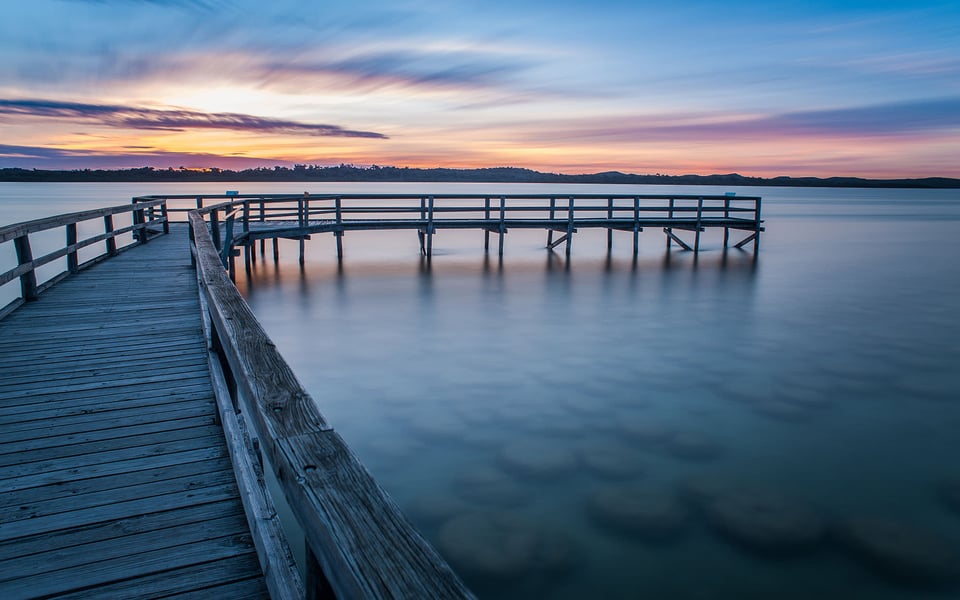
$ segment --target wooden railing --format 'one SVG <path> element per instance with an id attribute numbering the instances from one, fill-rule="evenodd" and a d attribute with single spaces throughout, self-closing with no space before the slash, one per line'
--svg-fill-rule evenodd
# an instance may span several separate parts
<path id="1" fill-rule="evenodd" d="M 564 242 L 569 256 L 573 234 L 582 228 L 607 229 L 607 247 L 612 248 L 614 230 L 632 232 L 634 255 L 638 252 L 639 233 L 646 227 L 663 228 L 668 248 L 673 242 L 688 250 L 699 252 L 701 233 L 708 228 L 722 228 L 724 248 L 730 243 L 730 231 L 746 231 L 746 236 L 734 244 L 738 249 L 751 242 L 757 250 L 762 226 L 760 197 L 735 195 L 547 194 L 486 195 L 482 194 L 316 194 L 276 195 L 149 196 L 134 198 L 134 202 L 162 199 L 195 202 L 198 209 L 211 201 L 222 201 L 203 210 L 213 226 L 214 242 L 225 265 L 232 265 L 233 245 L 243 246 L 249 262 L 252 243 L 257 239 L 286 237 L 301 240 L 301 262 L 303 253 L 303 239 L 312 233 L 332 232 L 336 237 L 338 259 L 343 257 L 343 235 L 348 231 L 386 229 L 411 229 L 417 231 L 422 254 L 432 256 L 434 233 L 440 229 L 481 229 L 484 233 L 484 248 L 489 249 L 491 233 L 499 235 L 499 254 L 503 253 L 504 236 L 510 229 L 542 229 L 547 231 L 546 246 L 551 249 Z M 694 232 L 693 240 L 683 241 L 673 230 Z M 170 212 L 184 213 L 190 209 L 182 206 Z"/>
<path id="2" fill-rule="evenodd" d="M 76 273 L 135 244 L 146 243 L 152 236 L 161 232 L 150 227 L 162 226 L 162 233 L 169 233 L 167 204 L 165 199 L 152 199 L 144 202 L 65 214 L 0 227 L 0 244 L 12 241 L 14 245 L 18 266 L 0 274 L 0 286 L 20 278 L 20 296 L 0 310 L 0 319 L 26 301 L 35 300 L 43 291 L 70 274 Z M 58 228 L 65 227 L 65 242 L 63 247 L 39 257 L 34 258 L 30 235 Z M 66 256 L 66 269 L 39 285 L 36 269 Z M 84 238 L 78 238 L 78 223 L 102 218 L 103 233 Z M 78 250 L 104 242 L 103 252 L 84 262 L 79 262 Z M 132 213 L 132 225 L 118 228 L 114 227 L 114 214 Z M 124 246 L 118 245 L 117 237 L 132 232 L 133 242 Z"/>
<path id="3" fill-rule="evenodd" d="M 304 535 L 306 544 L 305 591 L 307 598 L 473 598 L 472 594 L 430 544 L 418 533 L 321 414 L 228 276 L 212 231 L 219 235 L 217 213 L 243 209 L 243 200 L 236 200 L 189 212 L 190 235 L 212 350 L 216 353 L 224 380 L 221 392 L 229 395 L 236 414 L 242 418 L 265 465 L 271 469 Z M 279 580 L 290 571 L 285 554 L 269 541 L 257 545 L 272 594 L 277 598 L 296 595 L 299 583 Z"/>

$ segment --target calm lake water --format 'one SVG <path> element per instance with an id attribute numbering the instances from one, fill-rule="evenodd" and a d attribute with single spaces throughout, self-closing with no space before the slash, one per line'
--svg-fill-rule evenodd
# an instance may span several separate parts
<path id="1" fill-rule="evenodd" d="M 482 252 L 482 233 L 441 231 L 435 238 L 432 266 L 423 265 L 414 232 L 348 233 L 342 269 L 336 265 L 334 237 L 320 234 L 307 244 L 306 266 L 298 266 L 296 242 L 282 243 L 279 264 L 269 256 L 237 284 L 319 406 L 385 488 L 482 598 L 956 598 L 960 567 L 960 354 L 960 192 L 919 190 L 414 184 L 241 184 L 0 184 L 0 222 L 129 201 L 132 195 L 153 193 L 322 191 L 720 193 L 763 196 L 766 228 L 760 252 L 722 251 L 719 235 L 707 235 L 698 261 L 688 252 L 666 251 L 662 232 L 642 232 L 639 260 L 632 261 L 632 234 L 618 233 L 608 256 L 603 232 L 576 234 L 570 262 L 543 249 L 543 232 L 510 232 L 502 262 Z"/>

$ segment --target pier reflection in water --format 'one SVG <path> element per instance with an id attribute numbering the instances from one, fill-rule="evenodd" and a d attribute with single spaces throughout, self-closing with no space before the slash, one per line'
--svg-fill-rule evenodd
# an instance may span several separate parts
<path id="1" fill-rule="evenodd" d="M 812 202 L 840 195 L 829 216 L 796 199 L 767 202 L 768 230 L 760 256 L 721 248 L 709 238 L 696 263 L 690 252 L 664 252 L 662 235 L 644 234 L 637 262 L 619 237 L 608 257 L 603 235 L 579 237 L 571 259 L 544 253 L 541 236 L 510 233 L 504 258 L 483 255 L 476 233 L 437 235 L 431 267 L 422 263 L 413 233 L 381 232 L 348 234 L 346 260 L 338 266 L 331 238 L 318 236 L 308 244 L 306 266 L 296 264 L 296 241 L 281 249 L 281 263 L 261 259 L 240 288 L 324 412 L 398 503 L 483 597 L 719 598 L 952 597 L 960 546 L 956 457 L 960 419 L 956 306 L 960 305 L 959 243 L 953 235 L 960 207 L 949 203 L 908 205 L 865 199 L 850 191 L 808 191 Z"/>

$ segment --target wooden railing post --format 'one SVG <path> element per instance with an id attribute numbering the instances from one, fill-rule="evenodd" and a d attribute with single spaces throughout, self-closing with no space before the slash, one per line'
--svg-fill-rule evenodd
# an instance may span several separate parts
<path id="1" fill-rule="evenodd" d="M 504 237 L 506 232 L 505 223 L 505 196 L 501 196 L 500 199 L 499 228 L 499 256 L 502 257 L 504 248 Z"/>
<path id="2" fill-rule="evenodd" d="M 252 243 L 249 239 L 248 236 L 250 229 L 249 221 L 250 221 L 250 200 L 244 200 L 242 206 L 242 231 L 244 235 L 243 240 L 244 261 L 245 269 L 248 273 L 250 271 L 252 261 L 255 260 L 255 252 L 253 257 L 251 257 L 251 247 Z"/>
<path id="3" fill-rule="evenodd" d="M 148 239 L 147 222 L 148 224 L 147 215 L 149 215 L 149 220 L 153 221 L 153 210 L 149 211 L 145 216 L 143 209 L 134 209 L 133 220 L 134 225 L 140 225 L 143 227 L 134 230 L 134 237 L 142 244 L 147 243 Z"/>
<path id="4" fill-rule="evenodd" d="M 490 198 L 485 196 L 484 203 L 484 217 L 485 221 L 484 236 L 484 249 L 486 253 L 489 249 L 489 237 L 490 235 L 489 222 L 491 214 L 490 205 Z"/>
<path id="5" fill-rule="evenodd" d="M 574 203 L 575 201 L 574 196 L 570 196 L 568 202 L 568 219 L 565 252 L 566 258 L 569 259 L 571 252 L 572 237 L 574 230 Z"/>
<path id="6" fill-rule="evenodd" d="M 674 215 L 674 198 L 670 198 L 669 201 L 668 220 L 672 222 Z M 669 234 L 672 232 L 672 228 L 668 226 L 667 229 L 666 245 L 667 249 L 671 249 L 671 244 L 672 238 Z"/>
<path id="7" fill-rule="evenodd" d="M 161 206 L 161 216 L 163 220 L 163 226 L 162 224 L 164 234 L 169 234 L 170 230 L 169 225 L 169 218 L 168 207 L 165 199 Z"/>
<path id="8" fill-rule="evenodd" d="M 634 215 L 633 238 L 633 254 L 635 258 L 638 254 L 639 248 L 639 233 L 640 229 L 639 222 L 639 196 L 634 196 Z"/>
<path id="9" fill-rule="evenodd" d="M 607 234 L 607 246 L 608 254 L 612 249 L 613 235 L 613 231 L 612 227 L 608 227 Z M 613 217 L 613 199 L 611 196 L 608 200 L 608 208 L 607 215 L 608 221 L 612 221 Z"/>
<path id="10" fill-rule="evenodd" d="M 71 274 L 75 274 L 79 272 L 79 267 L 77 250 L 75 249 L 68 251 L 67 258 L 68 270 Z M 74 246 L 77 242 L 77 226 L 75 222 L 66 225 L 66 243 L 67 247 Z"/>
<path id="11" fill-rule="evenodd" d="M 218 252 L 222 250 L 221 238 L 219 222 L 218 210 L 212 210 L 210 213 L 210 228 L 212 240 Z"/>
<path id="12" fill-rule="evenodd" d="M 553 196 L 550 198 L 549 219 L 552 222 L 555 217 L 556 200 Z M 551 222 L 551 227 L 548 231 L 547 242 L 547 248 L 552 249 L 553 245 L 552 246 L 554 232 L 552 228 L 552 224 Z"/>
<path id="13" fill-rule="evenodd" d="M 113 217 L 112 215 L 104 215 L 104 222 L 105 232 L 108 236 L 105 241 L 107 253 L 111 256 L 116 256 L 117 254 L 116 238 L 112 234 L 114 230 Z"/>
<path id="14" fill-rule="evenodd" d="M 337 228 L 336 228 L 335 233 L 337 249 L 337 256 L 338 260 L 342 260 L 343 254 L 342 238 L 344 233 L 342 229 L 342 200 L 340 196 L 335 197 L 335 210 L 336 214 L 335 216 Z"/>
<path id="15" fill-rule="evenodd" d="M 429 260 L 432 256 L 432 241 L 434 230 L 433 226 L 434 214 L 434 196 L 430 196 L 428 200 L 428 209 L 427 232 L 427 241 L 426 254 Z"/>
<path id="16" fill-rule="evenodd" d="M 729 211 L 731 202 L 729 198 L 725 198 L 724 203 L 724 218 L 725 220 L 729 219 Z M 723 247 L 725 248 L 728 246 L 729 238 L 729 227 L 724 227 Z"/>
<path id="17" fill-rule="evenodd" d="M 703 197 L 698 198 L 697 212 L 696 227 L 695 236 L 694 253 L 697 254 L 699 253 L 699 249 L 701 233 L 701 228 L 703 205 Z"/>
<path id="18" fill-rule="evenodd" d="M 36 275 L 34 269 L 30 267 L 30 270 L 20 275 L 21 291 L 21 295 L 24 300 L 29 301 L 35 300 L 38 296 Z M 14 238 L 15 250 L 19 266 L 33 262 L 33 258 L 29 238 L 27 234 Z"/>
<path id="19" fill-rule="evenodd" d="M 754 248 L 754 252 L 757 252 L 759 248 L 761 228 L 761 198 L 758 197 L 755 201 L 755 224 L 754 222 L 755 229 Z"/>

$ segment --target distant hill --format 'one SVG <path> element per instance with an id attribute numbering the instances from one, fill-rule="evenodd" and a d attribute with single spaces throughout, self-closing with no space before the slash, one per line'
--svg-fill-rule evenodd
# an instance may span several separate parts
<path id="1" fill-rule="evenodd" d="M 458 182 L 537 183 L 634 184 L 745 186 L 900 188 L 960 188 L 960 179 L 939 177 L 912 179 L 868 179 L 853 177 L 776 177 L 772 178 L 750 177 L 735 174 L 692 175 L 633 174 L 611 171 L 589 174 L 567 174 L 545 173 L 523 168 L 505 167 L 466 169 L 434 168 L 429 169 L 386 166 L 361 167 L 352 165 L 324 166 L 297 165 L 292 168 L 282 167 L 248 169 L 239 171 L 220 169 L 155 169 L 151 167 L 116 170 L 72 170 L 66 171 L 11 168 L 0 168 L 0 182 L 211 182 L 334 181 L 345 182 Z"/>

